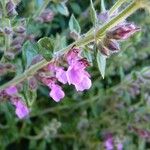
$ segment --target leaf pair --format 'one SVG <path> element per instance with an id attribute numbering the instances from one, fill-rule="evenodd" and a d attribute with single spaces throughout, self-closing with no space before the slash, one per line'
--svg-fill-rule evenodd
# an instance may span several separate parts
<path id="1" fill-rule="evenodd" d="M 40 54 L 48 61 L 50 61 L 52 59 L 53 45 L 52 39 L 47 37 L 45 37 L 41 39 L 37 42 L 39 43 L 33 43 L 29 41 L 28 41 L 23 45 L 22 52 L 22 56 L 24 64 L 25 64 L 24 67 L 27 68 L 31 65 L 32 61 L 35 57 L 36 56 L 39 54 Z"/>

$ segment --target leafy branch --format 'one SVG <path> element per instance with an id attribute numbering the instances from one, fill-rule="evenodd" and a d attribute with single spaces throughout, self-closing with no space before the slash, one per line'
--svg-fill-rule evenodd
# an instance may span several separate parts
<path id="1" fill-rule="evenodd" d="M 90 43 L 90 42 L 94 42 L 95 38 L 94 39 L 95 35 L 97 39 L 101 39 L 106 32 L 117 25 L 119 23 L 123 21 L 129 16 L 135 12 L 135 11 L 141 7 L 141 5 L 139 5 L 137 1 L 134 1 L 119 14 L 115 17 L 111 19 L 108 23 L 104 24 L 104 26 L 98 28 L 97 31 L 96 36 L 93 32 L 89 34 L 85 34 L 85 36 L 81 36 L 81 38 L 71 44 L 65 48 L 64 48 L 60 50 L 55 53 L 56 56 L 59 56 L 64 54 L 68 52 L 72 46 L 77 45 L 75 46 L 81 47 L 86 45 Z M 47 64 L 51 62 L 49 62 L 45 60 L 42 60 L 34 65 L 28 69 L 22 74 L 17 76 L 9 82 L 1 86 L 0 85 L 0 90 L 3 90 L 8 87 L 12 85 L 15 85 L 19 83 L 24 81 L 25 80 L 29 77 L 34 75 L 40 69 L 47 65 Z"/>

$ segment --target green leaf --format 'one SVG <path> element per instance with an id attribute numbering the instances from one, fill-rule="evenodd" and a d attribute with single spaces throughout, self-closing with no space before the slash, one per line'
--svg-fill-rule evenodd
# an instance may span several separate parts
<path id="1" fill-rule="evenodd" d="M 106 56 L 105 56 L 98 51 L 96 56 L 97 60 L 98 67 L 103 79 L 104 79 L 105 75 L 106 61 Z"/>
<path id="2" fill-rule="evenodd" d="M 45 37 L 43 38 L 41 38 L 38 42 L 38 47 L 40 48 L 37 49 L 39 54 L 40 54 L 48 61 L 50 61 L 52 58 L 52 53 L 53 49 L 54 45 L 53 47 L 53 42 L 51 38 Z"/>
<path id="3" fill-rule="evenodd" d="M 90 8 L 90 14 L 91 20 L 94 26 L 95 25 L 96 25 L 98 21 L 96 11 L 94 7 L 93 2 L 94 1 L 90 0 L 91 5 Z"/>
<path id="4" fill-rule="evenodd" d="M 81 29 L 79 24 L 77 20 L 76 19 L 73 14 L 72 15 L 69 21 L 69 27 L 71 32 L 79 33 L 80 34 L 81 33 Z"/>
<path id="5" fill-rule="evenodd" d="M 67 46 L 66 42 L 67 44 L 66 40 L 66 36 L 61 35 L 57 34 L 55 39 L 54 42 L 54 51 L 56 52 L 66 47 Z"/>
<path id="6" fill-rule="evenodd" d="M 61 4 L 57 4 L 56 8 L 58 12 L 65 16 L 68 16 L 69 14 L 68 8 L 67 7 L 65 3 L 59 3 Z"/>
<path id="7" fill-rule="evenodd" d="M 30 90 L 28 82 L 26 82 L 28 81 L 24 82 L 23 87 L 23 92 L 24 100 L 29 107 L 31 107 L 37 98 L 37 90 L 31 90 L 33 91 Z"/>
<path id="8" fill-rule="evenodd" d="M 29 41 L 25 42 L 25 44 L 23 45 L 22 52 L 22 56 L 24 64 L 24 67 L 27 68 L 30 66 L 32 61 L 34 57 L 38 54 L 36 48 L 37 50 L 37 45 L 33 43 L 32 43 Z"/>
<path id="9" fill-rule="evenodd" d="M 19 58 L 15 59 L 13 61 L 16 67 L 16 75 L 18 75 L 22 74 L 23 70 L 23 67 L 22 60 Z"/>
<path id="10" fill-rule="evenodd" d="M 104 0 L 101 0 L 101 12 L 107 11 L 106 10 Z"/>
<path id="11" fill-rule="evenodd" d="M 82 12 L 82 8 L 81 10 L 80 4 L 79 4 L 75 2 L 70 2 L 70 6 L 73 11 L 75 14 L 80 15 Z"/>
<path id="12" fill-rule="evenodd" d="M 90 50 L 89 48 L 88 50 L 87 46 L 83 51 L 83 55 L 86 59 L 87 57 L 88 63 L 89 61 L 92 66 L 93 66 L 93 61 L 92 54 Z"/>

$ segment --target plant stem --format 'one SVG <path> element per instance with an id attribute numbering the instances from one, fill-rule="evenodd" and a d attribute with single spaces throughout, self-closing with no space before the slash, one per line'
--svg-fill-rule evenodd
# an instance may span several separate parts
<path id="1" fill-rule="evenodd" d="M 134 2 L 132 3 L 125 9 L 117 16 L 111 20 L 98 31 L 97 36 L 98 37 L 105 33 L 106 31 L 111 29 L 112 28 L 116 25 L 123 21 L 129 16 L 135 12 L 136 10 L 140 8 L 140 4 L 139 6 L 138 3 Z"/>
<path id="2" fill-rule="evenodd" d="M 0 90 L 2 90 L 12 85 L 15 85 L 23 81 L 29 77 L 34 75 L 37 71 L 49 63 L 50 62 L 45 61 L 47 60 L 43 60 L 38 63 L 34 65 L 30 68 L 27 70 L 22 74 L 16 77 L 10 81 L 0 87 Z"/>
<path id="3" fill-rule="evenodd" d="M 124 20 L 138 9 L 141 7 L 135 2 L 133 2 L 126 8 L 117 16 L 115 17 L 107 23 L 104 26 L 97 30 L 96 36 L 97 38 L 101 38 L 105 33 L 108 30 L 116 26 L 116 25 Z M 18 83 L 23 81 L 29 77 L 35 74 L 38 70 L 42 68 L 49 63 L 45 60 L 42 60 L 42 61 L 34 65 L 30 68 L 28 69 L 22 74 L 16 77 L 9 82 L 1 86 L 0 85 L 0 90 L 2 90 L 12 85 L 14 85 L 18 84 Z M 94 35 L 96 33 L 90 33 L 92 34 L 84 35 L 86 36 L 76 41 L 65 48 L 57 52 L 58 55 L 64 55 L 62 54 L 67 53 L 70 48 L 75 45 L 81 47 L 89 43 L 94 41 Z"/>
<path id="4" fill-rule="evenodd" d="M 111 15 L 124 3 L 130 0 L 118 0 L 111 8 L 109 11 L 109 15 Z"/>

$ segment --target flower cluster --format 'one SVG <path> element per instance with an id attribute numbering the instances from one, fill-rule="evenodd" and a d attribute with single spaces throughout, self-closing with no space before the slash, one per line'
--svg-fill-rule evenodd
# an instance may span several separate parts
<path id="1" fill-rule="evenodd" d="M 39 74 L 41 78 L 41 81 L 50 88 L 51 91 L 50 91 L 49 95 L 57 102 L 59 102 L 65 95 L 60 85 L 58 85 L 58 80 L 61 84 L 65 84 L 74 85 L 77 91 L 82 91 L 87 90 L 91 87 L 92 83 L 91 82 L 89 73 L 85 70 L 89 65 L 88 60 L 87 62 L 86 58 L 82 58 L 80 55 L 80 49 L 78 48 L 72 48 L 64 57 L 66 66 L 60 66 L 58 63 L 54 62 L 49 64 L 46 68 L 47 68 L 43 76 L 43 71 L 42 74 Z M 46 76 L 46 72 L 49 72 L 49 70 L 51 74 Z"/>
<path id="2" fill-rule="evenodd" d="M 112 53 L 117 52 L 120 50 L 119 42 L 123 40 L 125 40 L 132 36 L 132 35 L 138 31 L 140 31 L 140 28 L 133 23 L 130 23 L 126 21 L 123 22 L 119 24 L 115 27 L 111 29 L 111 30 L 107 32 L 105 38 L 100 42 L 98 46 L 101 52 L 102 53 L 107 56 L 108 56 Z M 115 16 L 118 12 L 117 11 L 113 14 L 111 15 L 110 16 L 108 11 L 106 11 L 98 15 L 98 18 L 99 20 L 102 24 L 108 21 Z"/>
<path id="3" fill-rule="evenodd" d="M 15 106 L 15 112 L 19 119 L 22 119 L 27 117 L 29 113 L 29 110 L 27 106 L 23 101 L 22 99 L 18 94 L 18 90 L 16 86 L 11 86 L 7 88 L 2 92 L 1 91 L 1 95 L 3 92 L 3 95 L 7 95 L 7 96 L 10 100 L 10 102 L 13 103 L 11 104 Z"/>

